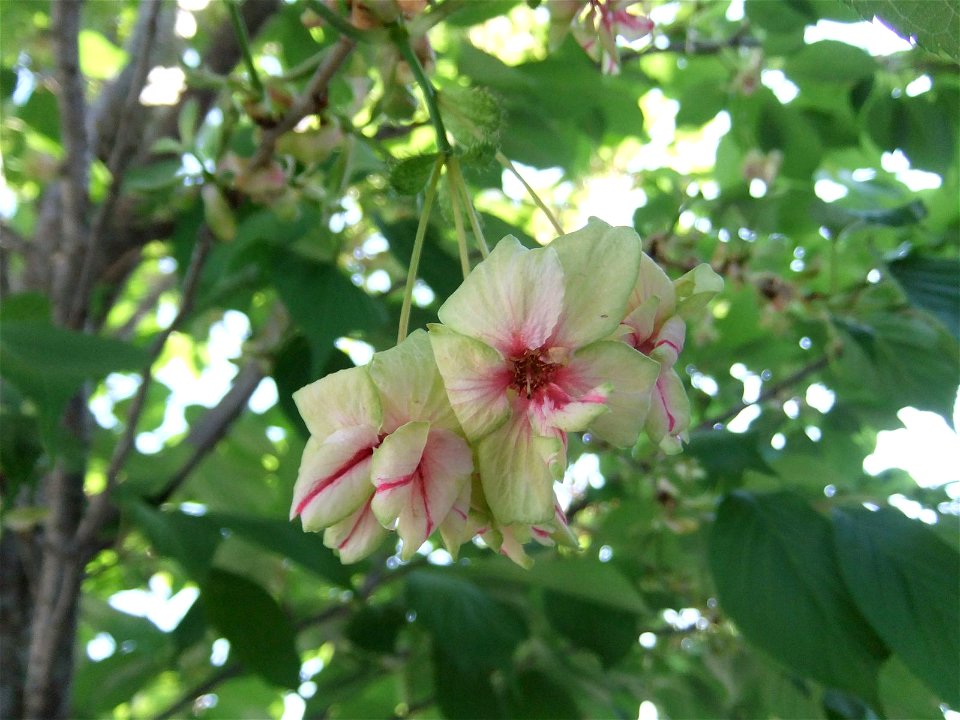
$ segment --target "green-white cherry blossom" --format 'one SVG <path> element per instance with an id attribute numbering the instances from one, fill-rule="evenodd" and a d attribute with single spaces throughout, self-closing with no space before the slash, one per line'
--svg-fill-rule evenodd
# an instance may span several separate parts
<path id="1" fill-rule="evenodd" d="M 441 324 L 430 327 L 430 339 L 450 403 L 468 439 L 474 444 L 483 493 L 498 525 L 550 523 L 554 520 L 553 481 L 563 475 L 567 433 L 589 429 L 598 437 L 620 447 L 633 444 L 643 427 L 659 365 L 614 337 L 637 278 L 642 250 L 635 231 L 593 220 L 583 229 L 557 238 L 549 246 L 528 250 L 511 236 L 505 237 L 439 309 Z"/>

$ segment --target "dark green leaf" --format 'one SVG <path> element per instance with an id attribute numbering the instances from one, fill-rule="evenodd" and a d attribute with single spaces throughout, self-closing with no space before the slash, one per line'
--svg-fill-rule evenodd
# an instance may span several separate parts
<path id="1" fill-rule="evenodd" d="M 612 564 L 589 558 L 538 560 L 530 570 L 523 570 L 515 565 L 504 563 L 496 558 L 474 561 L 469 568 L 469 576 L 500 582 L 506 582 L 544 589 L 577 599 L 634 615 L 644 612 L 644 604 L 635 586 Z"/>
<path id="2" fill-rule="evenodd" d="M 226 529 L 270 551 L 299 564 L 306 569 L 340 586 L 350 588 L 351 570 L 342 565 L 329 549 L 324 546 L 321 535 L 314 533 L 305 533 L 296 525 L 284 519 L 233 515 L 222 513 L 211 513 L 204 517 L 215 525 Z"/>
<path id="3" fill-rule="evenodd" d="M 521 672 L 513 679 L 512 688 L 514 692 L 508 695 L 508 705 L 510 718 L 515 718 L 551 720 L 572 719 L 582 717 L 576 703 L 568 688 L 538 670 L 529 669 Z"/>
<path id="4" fill-rule="evenodd" d="M 834 512 L 836 550 L 844 579 L 858 607 L 876 631 L 913 672 L 952 706 L 960 706 L 960 554 L 939 539 L 933 531 L 919 522 L 908 519 L 898 510 L 888 508 L 873 513 L 866 510 Z"/>
<path id="5" fill-rule="evenodd" d="M 577 646 L 596 653 L 605 667 L 612 666 L 622 659 L 631 649 L 637 646 L 637 614 L 554 592 L 546 592 L 544 598 L 544 610 L 552 626 L 561 634 Z"/>
<path id="6" fill-rule="evenodd" d="M 739 492 L 728 495 L 720 505 L 711 538 L 709 561 L 722 606 L 749 640 L 801 675 L 813 678 L 829 686 L 846 689 L 872 702 L 877 698 L 877 672 L 888 651 L 856 607 L 845 586 L 834 552 L 834 540 L 830 523 L 798 497 L 785 493 L 758 495 Z"/>
<path id="7" fill-rule="evenodd" d="M 162 512 L 135 500 L 128 503 L 128 513 L 160 555 L 175 559 L 195 581 L 202 582 L 209 572 L 212 559 L 221 539 L 218 527 L 206 517 L 188 515 L 178 511 Z"/>
<path id="8" fill-rule="evenodd" d="M 283 250 L 277 250 L 270 268 L 273 280 L 284 302 L 294 319 L 304 332 L 310 344 L 314 375 L 319 376 L 335 349 L 333 344 L 337 338 L 361 331 L 374 330 L 384 319 L 383 311 L 376 301 L 346 278 L 337 267 L 329 264 L 316 262 L 297 254 Z"/>
<path id="9" fill-rule="evenodd" d="M 435 646 L 434 660 L 433 664 L 437 703 L 444 717 L 453 720 L 475 720 L 482 718 L 493 720 L 509 717 L 503 708 L 503 703 L 492 683 L 489 670 L 484 668 L 471 668 L 460 662 L 457 654 L 445 651 Z"/>
<path id="10" fill-rule="evenodd" d="M 692 432 L 687 452 L 699 460 L 707 475 L 707 481 L 713 485 L 724 483 L 739 483 L 746 472 L 751 470 L 766 474 L 774 474 L 760 452 L 760 443 L 766 442 L 759 432 L 755 430 L 742 433 L 734 433 L 724 430 L 709 430 Z"/>
<path id="11" fill-rule="evenodd" d="M 351 617 L 346 629 L 347 637 L 356 645 L 366 650 L 381 653 L 390 653 L 394 651 L 398 634 L 406 622 L 405 615 L 403 608 L 395 604 L 386 605 L 366 605 L 359 610 Z"/>
<path id="12" fill-rule="evenodd" d="M 956 337 L 960 336 L 960 261 L 955 258 L 937 258 L 916 254 L 911 254 L 888 263 L 889 270 L 914 304 L 934 314 Z"/>
<path id="13" fill-rule="evenodd" d="M 296 649 L 294 629 L 289 619 L 273 598 L 259 585 L 238 575 L 219 569 L 213 569 L 203 586 L 201 596 L 206 616 L 231 644 L 231 649 L 246 669 L 279 686 L 295 688 L 299 685 L 300 660 Z"/>
<path id="14" fill-rule="evenodd" d="M 450 574 L 437 571 L 416 571 L 407 578 L 406 595 L 408 604 L 417 614 L 417 622 L 422 622 L 432 635 L 437 647 L 465 670 L 493 669 L 507 662 L 516 646 L 526 635 L 525 625 L 521 617 L 510 608 L 496 601 L 485 591 L 473 583 Z"/>

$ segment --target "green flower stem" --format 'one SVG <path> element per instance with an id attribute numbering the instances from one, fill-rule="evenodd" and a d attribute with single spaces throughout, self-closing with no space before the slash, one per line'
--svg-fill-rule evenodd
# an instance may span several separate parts
<path id="1" fill-rule="evenodd" d="M 254 62 L 251 50 L 250 41 L 246 26 L 240 14 L 238 3 L 233 0 L 229 0 L 227 6 L 236 37 L 241 50 L 243 60 L 249 74 L 251 85 L 259 98 L 263 98 L 265 93 L 256 68 Z"/>
<path id="2" fill-rule="evenodd" d="M 448 165 L 448 173 L 451 184 L 456 187 L 461 194 L 465 205 L 468 217 L 482 257 L 485 258 L 489 256 L 489 249 L 480 226 L 479 220 L 469 194 L 459 166 L 459 161 L 455 156 L 451 156 Z"/>
<path id="3" fill-rule="evenodd" d="M 441 155 L 437 160 L 429 180 L 416 234 L 407 277 L 401 310 L 398 334 L 398 344 L 406 338 L 409 325 L 413 291 L 417 276 L 419 262 L 421 255 L 426 232 L 433 203 L 437 193 L 437 187 L 444 159 Z"/>
<path id="4" fill-rule="evenodd" d="M 438 149 L 443 156 L 449 156 L 452 152 L 438 106 L 436 89 L 427 77 L 421 64 L 410 44 L 408 31 L 401 24 L 396 24 L 390 27 L 390 37 L 410 67 L 415 79 L 423 94 L 431 120 L 436 132 Z"/>
<path id="5" fill-rule="evenodd" d="M 461 266 L 464 279 L 466 279 L 470 272 L 470 264 L 466 238 L 460 206 L 459 188 L 454 181 L 453 171 L 455 159 L 452 155 L 447 165 L 448 169 L 448 187 L 457 238 Z"/>
<path id="6" fill-rule="evenodd" d="M 501 152 L 497 150 L 496 158 L 504 168 L 511 172 L 523 185 L 533 201 L 544 213 L 559 235 L 563 235 L 564 232 L 557 219 L 552 212 L 522 176 L 509 159 Z"/>

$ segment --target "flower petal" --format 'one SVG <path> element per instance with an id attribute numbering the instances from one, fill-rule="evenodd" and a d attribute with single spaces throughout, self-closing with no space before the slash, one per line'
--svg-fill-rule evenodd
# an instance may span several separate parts
<path id="1" fill-rule="evenodd" d="M 629 332 L 622 338 L 636 348 L 640 350 L 654 333 L 658 307 L 660 302 L 659 297 L 653 296 L 642 301 L 640 305 L 630 312 L 623 321 L 624 325 L 629 328 Z"/>
<path id="2" fill-rule="evenodd" d="M 686 324 L 679 316 L 673 316 L 665 322 L 656 336 L 649 352 L 649 356 L 660 363 L 662 367 L 671 367 L 675 364 L 684 344 L 686 331 Z"/>
<path id="3" fill-rule="evenodd" d="M 568 383 L 571 393 L 584 393 L 595 387 L 598 383 L 609 382 L 612 387 L 606 402 L 609 412 L 599 416 L 589 425 L 589 430 L 599 438 L 617 447 L 628 447 L 634 444 L 643 428 L 650 404 L 651 393 L 659 372 L 659 364 L 624 343 L 616 341 L 601 341 L 587 346 L 576 353 L 569 367 Z"/>
<path id="4" fill-rule="evenodd" d="M 372 493 L 365 503 L 353 513 L 326 530 L 323 539 L 324 545 L 337 553 L 342 563 L 347 564 L 358 562 L 371 554 L 383 541 L 388 533 L 377 521 L 371 510 Z"/>
<path id="5" fill-rule="evenodd" d="M 640 239 L 632 228 L 612 227 L 592 217 L 585 227 L 572 233 L 558 237 L 548 247 L 555 250 L 562 264 L 566 287 L 563 297 L 563 309 L 554 339 L 561 346 L 574 348 L 608 336 L 615 331 L 626 313 L 627 302 L 637 277 L 641 253 Z"/>
<path id="6" fill-rule="evenodd" d="M 437 368 L 429 337 L 424 330 L 416 330 L 397 346 L 375 354 L 369 366 L 369 373 L 379 391 L 383 412 L 383 433 L 391 433 L 405 423 L 414 420 L 422 420 L 455 431 L 459 430 L 459 426 L 446 394 L 442 379 Z"/>
<path id="7" fill-rule="evenodd" d="M 681 450 L 681 439 L 685 436 L 690 420 L 690 410 L 689 401 L 680 378 L 673 369 L 663 369 L 657 382 L 645 428 L 648 435 L 654 442 L 658 443 L 665 452 L 673 454 Z"/>
<path id="8" fill-rule="evenodd" d="M 577 432 L 585 430 L 597 417 L 607 411 L 606 403 L 610 388 L 608 382 L 573 396 L 561 386 L 570 371 L 565 369 L 560 372 L 556 382 L 544 388 L 535 400 L 525 403 L 521 398 L 520 402 L 527 405 L 527 413 L 535 434 L 547 436 L 557 429 L 564 432 Z"/>
<path id="9" fill-rule="evenodd" d="M 328 375 L 302 388 L 293 394 L 293 398 L 311 434 L 321 440 L 344 427 L 371 426 L 379 430 L 382 417 L 380 403 L 374 384 L 365 368 L 349 368 Z"/>
<path id="10" fill-rule="evenodd" d="M 554 473 L 559 468 L 561 477 L 564 460 L 564 445 L 560 437 L 543 437 L 534 435 L 525 417 L 516 416 L 479 442 L 476 448 L 482 487 L 493 517 L 500 526 L 515 523 L 531 524 L 546 522 L 553 518 L 553 481 L 557 478 Z"/>
<path id="11" fill-rule="evenodd" d="M 495 349 L 479 341 L 453 331 L 441 325 L 430 325 L 430 338 L 437 365 L 444 382 L 448 399 L 467 438 L 472 441 L 480 439 L 501 425 L 510 413 L 510 408 L 506 390 L 511 380 L 511 374 L 506 362 Z"/>
<path id="12" fill-rule="evenodd" d="M 465 482 L 458 496 L 440 526 L 440 531 L 445 547 L 455 561 L 457 558 L 460 546 L 467 541 L 476 533 L 477 527 L 468 522 L 470 517 L 470 507 L 472 491 L 472 482 Z"/>
<path id="13" fill-rule="evenodd" d="M 638 272 L 628 305 L 628 310 L 632 312 L 643 305 L 652 298 L 658 298 L 659 302 L 655 305 L 656 313 L 653 322 L 654 328 L 658 328 L 666 319 L 674 314 L 676 310 L 676 291 L 674 285 L 666 274 L 654 260 L 644 253 L 642 253 Z"/>
<path id="14" fill-rule="evenodd" d="M 372 508 L 381 525 L 388 526 L 397 521 L 397 531 L 403 541 L 401 558 L 406 560 L 412 556 L 450 511 L 473 470 L 470 448 L 462 438 L 446 429 L 432 428 L 425 422 L 410 422 L 386 438 L 374 455 L 372 475 L 376 488 Z"/>
<path id="15" fill-rule="evenodd" d="M 723 290 L 724 280 L 708 264 L 704 263 L 697 266 L 677 280 L 675 284 L 679 307 L 678 313 L 683 317 L 688 319 L 701 313 L 712 298 Z"/>
<path id="16" fill-rule="evenodd" d="M 559 318 L 564 296 L 564 273 L 556 254 L 547 248 L 527 250 L 513 236 L 506 236 L 496 246 L 487 259 L 480 263 L 439 309 L 438 314 L 440 321 L 457 332 L 479 339 L 508 356 L 521 354 L 526 348 L 540 348 L 551 335 Z"/>
<path id="17" fill-rule="evenodd" d="M 316 531 L 335 523 L 356 510 L 366 499 L 370 491 L 370 470 L 372 453 L 379 442 L 377 429 L 370 426 L 361 426 L 339 430 L 322 442 L 313 436 L 308 441 L 302 458 L 297 481 L 294 488 L 291 519 L 299 515 L 305 531 Z"/>

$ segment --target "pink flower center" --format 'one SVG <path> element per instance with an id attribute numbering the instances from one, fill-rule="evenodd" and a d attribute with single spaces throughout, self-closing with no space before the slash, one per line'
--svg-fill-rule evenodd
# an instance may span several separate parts
<path id="1" fill-rule="evenodd" d="M 510 359 L 512 367 L 512 375 L 509 387 L 513 388 L 522 396 L 530 400 L 539 389 L 550 382 L 555 374 L 562 364 L 550 362 L 546 359 L 546 353 L 542 347 L 534 350 L 525 350 L 522 356 Z"/>

